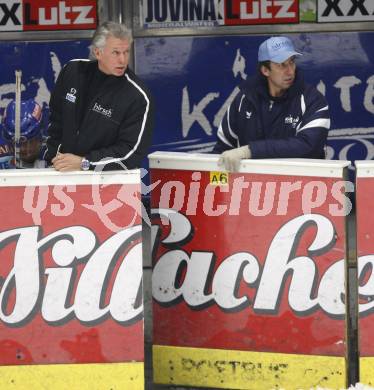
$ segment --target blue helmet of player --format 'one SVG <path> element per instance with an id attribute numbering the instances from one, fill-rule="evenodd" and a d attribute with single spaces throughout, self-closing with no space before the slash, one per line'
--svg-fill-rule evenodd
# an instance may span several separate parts
<path id="1" fill-rule="evenodd" d="M 20 130 L 21 142 L 28 140 L 35 137 L 41 137 L 42 112 L 42 108 L 37 102 L 32 99 L 27 99 L 29 100 L 21 101 Z M 15 129 L 15 117 L 16 105 L 14 99 L 6 107 L 3 119 L 3 137 L 10 141 L 14 141 Z"/>
<path id="2" fill-rule="evenodd" d="M 33 162 L 38 158 L 40 151 L 42 140 L 42 108 L 34 99 L 29 99 L 21 102 L 20 117 L 20 156 L 23 161 L 28 162 Z M 7 106 L 5 110 L 2 122 L 2 135 L 4 139 L 10 143 L 14 143 L 15 133 L 15 117 L 16 105 L 13 99 Z"/>

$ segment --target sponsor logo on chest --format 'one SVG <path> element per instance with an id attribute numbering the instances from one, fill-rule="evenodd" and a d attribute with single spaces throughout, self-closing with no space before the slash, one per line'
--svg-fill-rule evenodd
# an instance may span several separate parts
<path id="1" fill-rule="evenodd" d="M 285 119 L 285 124 L 289 124 L 293 127 L 291 128 L 296 128 L 297 125 L 299 121 L 299 116 L 298 116 L 295 118 L 294 118 L 290 115 L 288 115 Z"/>
<path id="2" fill-rule="evenodd" d="M 112 116 L 112 113 L 113 109 L 111 108 L 106 108 L 102 107 L 99 103 L 95 102 L 94 106 L 93 106 L 92 110 L 109 118 L 113 117 Z"/>

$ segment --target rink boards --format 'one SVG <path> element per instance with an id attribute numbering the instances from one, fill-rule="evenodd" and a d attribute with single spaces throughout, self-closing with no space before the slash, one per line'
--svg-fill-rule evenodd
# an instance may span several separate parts
<path id="1" fill-rule="evenodd" d="M 119 388 L 144 389 L 144 349 L 142 279 L 142 254 L 140 205 L 140 176 L 138 171 L 94 173 L 90 172 L 60 173 L 53 170 L 8 170 L 0 175 L 0 194 L 2 199 L 12 199 L 11 206 L 6 202 L 1 203 L 0 256 L 1 260 L 0 275 L 1 280 L 0 301 L 0 388 L 5 389 L 62 389 L 71 388 L 88 389 Z"/>
<path id="2" fill-rule="evenodd" d="M 154 187 L 151 198 L 153 221 L 152 229 L 154 261 L 153 270 L 153 362 L 155 383 L 234 389 L 295 388 L 315 386 L 341 388 L 346 386 L 346 309 L 343 297 L 346 293 L 346 217 L 351 203 L 345 193 L 347 162 L 311 160 L 243 160 L 239 173 L 225 173 L 217 164 L 218 156 L 210 155 L 158 152 L 150 155 L 151 182 Z"/>
<path id="3" fill-rule="evenodd" d="M 374 217 L 372 211 L 374 204 L 373 194 L 374 184 L 374 163 L 371 161 L 356 161 L 356 207 L 357 229 L 357 247 L 358 269 L 358 294 L 359 298 L 358 309 L 359 317 L 358 324 L 359 346 L 360 359 L 359 363 L 360 369 L 360 382 L 369 385 L 374 386 L 374 346 L 372 334 L 373 334 L 374 322 L 372 297 L 374 293 L 373 273 L 374 259 L 374 246 L 373 241 Z"/>

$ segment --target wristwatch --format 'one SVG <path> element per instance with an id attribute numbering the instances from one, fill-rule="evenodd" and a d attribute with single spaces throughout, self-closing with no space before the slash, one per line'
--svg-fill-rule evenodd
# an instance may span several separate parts
<path id="1" fill-rule="evenodd" d="M 89 170 L 90 166 L 90 161 L 85 158 L 84 157 L 81 161 L 81 170 L 85 171 Z"/>

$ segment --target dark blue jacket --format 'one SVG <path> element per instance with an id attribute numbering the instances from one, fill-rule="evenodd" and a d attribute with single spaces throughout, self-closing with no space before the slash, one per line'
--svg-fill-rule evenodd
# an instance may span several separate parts
<path id="1" fill-rule="evenodd" d="M 304 83 L 298 71 L 294 84 L 281 97 L 275 98 L 270 96 L 268 92 L 267 81 L 265 77 L 258 75 L 243 83 L 238 94 L 230 105 L 221 123 L 217 134 L 218 140 L 212 153 L 220 153 L 224 151 L 246 145 L 250 146 L 251 158 L 325 158 L 325 148 L 328 131 L 330 127 L 330 122 L 328 106 L 324 97 L 317 89 Z"/>

